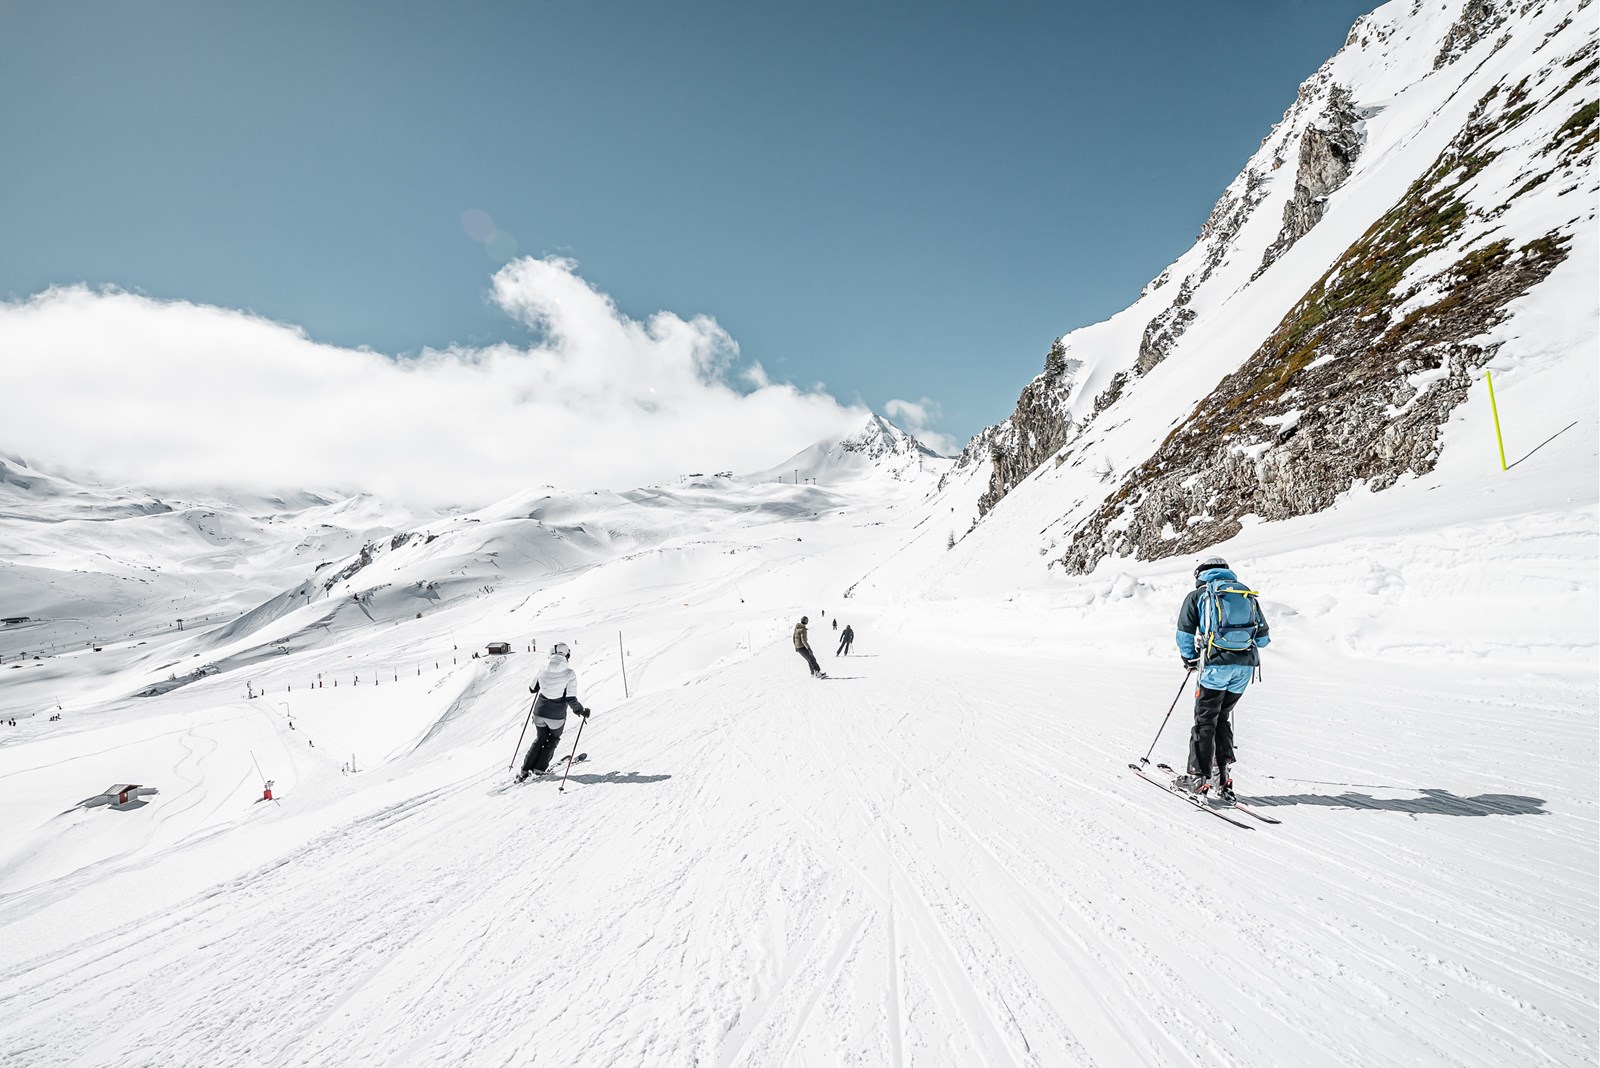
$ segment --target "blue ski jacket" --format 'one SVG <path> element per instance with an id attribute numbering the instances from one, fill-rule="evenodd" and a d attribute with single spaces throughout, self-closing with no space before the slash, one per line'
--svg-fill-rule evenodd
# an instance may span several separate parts
<path id="1" fill-rule="evenodd" d="M 1196 636 L 1201 629 L 1199 602 L 1202 589 L 1210 579 L 1220 578 L 1238 581 L 1236 574 L 1229 568 L 1211 568 L 1196 575 L 1196 588 L 1187 594 L 1178 614 L 1176 639 L 1177 648 L 1185 659 L 1193 659 L 1197 654 Z M 1214 686 L 1206 681 L 1206 675 L 1212 673 L 1213 668 L 1231 667 L 1252 668 L 1260 663 L 1257 649 L 1270 645 L 1269 627 L 1263 610 L 1256 638 L 1256 648 L 1238 651 L 1222 650 L 1213 651 L 1202 674 L 1201 684 L 1212 689 L 1228 689 L 1241 693 L 1244 686 Z"/>

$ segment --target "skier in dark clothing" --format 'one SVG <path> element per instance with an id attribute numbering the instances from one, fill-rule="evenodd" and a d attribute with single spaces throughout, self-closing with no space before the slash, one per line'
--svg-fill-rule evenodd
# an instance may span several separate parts
<path id="1" fill-rule="evenodd" d="M 793 640 L 795 649 L 805 660 L 813 677 L 822 678 L 826 677 L 817 662 L 809 645 L 807 629 L 809 617 L 803 616 L 801 620 L 795 627 L 793 633 Z"/>
<path id="2" fill-rule="evenodd" d="M 853 641 L 854 634 L 851 626 L 847 624 L 841 636 L 841 641 L 836 652 L 836 656 L 849 654 L 850 647 Z"/>
<path id="3" fill-rule="evenodd" d="M 568 710 L 587 719 L 592 711 L 581 704 L 577 695 L 577 678 L 569 663 L 571 650 L 563 641 L 553 646 L 549 660 L 538 673 L 529 691 L 537 696 L 532 715 L 537 728 L 536 736 L 524 759 L 517 781 L 522 783 L 530 774 L 542 775 L 547 771 L 563 731 Z"/>
<path id="4" fill-rule="evenodd" d="M 1270 644 L 1269 628 L 1253 590 L 1247 590 L 1220 556 L 1204 560 L 1195 570 L 1196 588 L 1188 593 L 1179 611 L 1175 641 L 1186 669 L 1200 669 L 1186 774 L 1177 778 L 1175 785 L 1201 795 L 1211 792 L 1213 760 L 1216 768 L 1218 797 L 1229 802 L 1235 797 L 1229 765 L 1235 761 L 1230 714 L 1249 684 L 1260 661 L 1257 650 Z M 1209 604 L 1208 588 L 1213 589 L 1226 615 L 1230 599 L 1243 614 L 1242 620 L 1217 622 L 1215 605 Z"/>

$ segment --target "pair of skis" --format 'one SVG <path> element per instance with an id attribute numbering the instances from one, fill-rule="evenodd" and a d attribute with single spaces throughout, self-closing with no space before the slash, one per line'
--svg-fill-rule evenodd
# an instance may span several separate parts
<path id="1" fill-rule="evenodd" d="M 489 794 L 494 795 L 502 794 L 517 786 L 543 779 L 554 778 L 558 776 L 560 772 L 567 769 L 569 760 L 571 765 L 585 762 L 588 758 L 588 753 L 578 753 L 575 757 L 567 756 L 559 757 L 553 765 L 541 776 L 532 776 L 519 782 L 514 776 L 512 779 L 490 789 Z"/>
<path id="2" fill-rule="evenodd" d="M 1245 829 L 1253 829 L 1251 824 L 1229 815 L 1227 810 L 1237 811 L 1264 823 L 1281 824 L 1280 820 L 1262 813 L 1240 801 L 1226 802 L 1211 802 L 1202 796 L 1191 793 L 1175 785 L 1176 772 L 1167 764 L 1156 764 L 1156 768 L 1168 776 L 1166 780 L 1150 775 L 1140 763 L 1129 763 L 1129 768 L 1140 778 L 1180 798 L 1201 811 L 1206 812 L 1235 826 Z"/>

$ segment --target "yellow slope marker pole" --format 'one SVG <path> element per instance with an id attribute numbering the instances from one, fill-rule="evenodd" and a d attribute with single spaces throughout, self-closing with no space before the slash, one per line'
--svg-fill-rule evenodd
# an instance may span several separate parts
<path id="1" fill-rule="evenodd" d="M 1492 376 L 1486 368 L 1485 374 L 1493 416 L 1502 471 L 1507 471 L 1502 434 L 1492 383 Z"/>

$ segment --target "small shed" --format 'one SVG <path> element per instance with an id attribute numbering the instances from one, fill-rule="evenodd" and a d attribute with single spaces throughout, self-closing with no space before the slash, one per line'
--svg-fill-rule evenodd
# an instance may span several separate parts
<path id="1" fill-rule="evenodd" d="M 505 642 L 490 642 L 487 647 L 488 653 L 492 655 L 508 655 L 511 651 L 510 643 Z"/>
<path id="2" fill-rule="evenodd" d="M 16 625 L 29 621 L 30 617 L 26 616 L 13 616 L 9 617 L 0 617 L 0 623 L 7 626 Z"/>
<path id="3" fill-rule="evenodd" d="M 81 802 L 82 807 L 109 806 L 123 806 L 138 798 L 158 793 L 158 788 L 132 784 L 114 784 L 100 794 Z"/>

